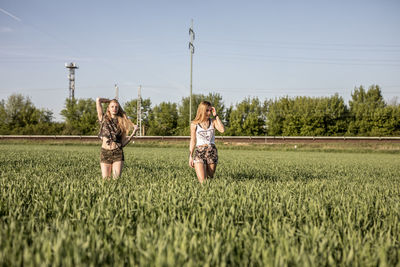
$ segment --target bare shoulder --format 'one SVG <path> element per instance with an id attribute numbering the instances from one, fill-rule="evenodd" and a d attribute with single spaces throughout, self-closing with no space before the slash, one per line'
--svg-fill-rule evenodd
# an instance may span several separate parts
<path id="1" fill-rule="evenodd" d="M 197 125 L 193 123 L 191 123 L 190 128 L 190 130 L 191 134 L 195 134 L 197 127 Z"/>

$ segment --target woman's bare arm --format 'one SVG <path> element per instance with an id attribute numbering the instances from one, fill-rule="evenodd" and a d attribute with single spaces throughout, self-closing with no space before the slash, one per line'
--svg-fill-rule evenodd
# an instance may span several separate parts
<path id="1" fill-rule="evenodd" d="M 124 135 L 122 139 L 122 146 L 126 146 L 132 139 L 133 137 L 136 133 L 138 129 L 138 126 L 136 125 L 133 126 L 133 131 L 131 135 L 127 136 Z"/>
<path id="2" fill-rule="evenodd" d="M 189 151 L 189 166 L 193 168 L 194 167 L 193 158 L 193 153 L 195 148 L 196 140 L 196 126 L 195 124 L 191 124 L 190 129 L 190 136 L 191 136 L 190 140 Z"/>
<path id="3" fill-rule="evenodd" d="M 214 107 L 212 107 L 212 112 L 214 117 L 215 115 L 215 119 L 213 120 L 214 126 L 219 132 L 224 133 L 224 126 L 218 115 L 217 116 L 216 111 Z"/>
<path id="4" fill-rule="evenodd" d="M 99 98 L 99 96 L 96 100 L 96 106 L 98 118 L 99 121 L 101 121 L 103 116 L 103 112 L 102 103 L 109 103 L 110 101 L 109 99 L 103 98 Z"/>

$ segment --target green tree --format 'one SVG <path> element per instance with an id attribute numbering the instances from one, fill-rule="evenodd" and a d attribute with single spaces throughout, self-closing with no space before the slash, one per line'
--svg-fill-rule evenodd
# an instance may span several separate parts
<path id="1" fill-rule="evenodd" d="M 373 115 L 372 124 L 370 135 L 373 136 L 385 136 L 400 135 L 400 106 L 394 106 L 390 105 L 382 108 L 376 109 Z"/>
<path id="2" fill-rule="evenodd" d="M 323 103 L 322 108 L 324 111 L 324 134 L 329 136 L 336 135 L 342 135 L 346 134 L 348 128 L 349 120 L 349 111 L 347 107 L 344 102 L 343 98 L 336 93 L 335 95 L 328 98 L 323 98 L 325 99 Z"/>
<path id="3" fill-rule="evenodd" d="M 66 99 L 65 106 L 61 113 L 65 120 L 66 126 L 62 134 L 83 135 L 94 135 L 98 133 L 99 127 L 95 100 L 91 99 Z"/>
<path id="4" fill-rule="evenodd" d="M 366 92 L 362 85 L 358 88 L 356 88 L 352 94 L 352 98 L 349 102 L 350 110 L 350 116 L 351 120 L 349 125 L 348 132 L 353 135 L 362 135 L 367 136 L 372 134 L 372 129 L 375 123 L 374 120 L 379 117 L 385 117 L 384 113 L 386 113 L 380 109 L 385 109 L 385 103 L 381 93 L 380 87 L 377 85 L 372 85 Z M 375 113 L 381 114 L 376 116 Z"/>
<path id="5" fill-rule="evenodd" d="M 348 111 L 343 99 L 337 94 L 330 97 L 320 97 L 316 98 L 310 97 L 296 97 L 293 104 L 297 107 L 296 111 L 299 115 L 300 119 L 299 132 L 295 134 L 303 136 L 309 136 L 342 135 L 347 131 L 347 121 Z"/>
<path id="6" fill-rule="evenodd" d="M 9 128 L 8 130 L 8 125 L 6 124 L 7 120 L 7 113 L 5 109 L 5 102 L 6 101 L 2 100 L 0 102 L 0 134 L 8 134 Z"/>
<path id="7" fill-rule="evenodd" d="M 335 96 L 314 98 L 312 97 L 296 97 L 294 98 L 284 97 L 274 101 L 270 100 L 265 102 L 267 117 L 267 131 L 268 135 L 303 136 L 316 136 L 344 134 L 347 129 L 347 124 L 348 110 L 343 99 L 337 94 L 333 95 Z"/>
<path id="8" fill-rule="evenodd" d="M 2 134 L 45 134 L 54 133 L 48 128 L 52 125 L 53 113 L 49 110 L 43 109 L 39 109 L 34 106 L 29 97 L 25 97 L 20 94 L 13 94 L 9 96 L 6 102 L 3 99 L 0 103 L 0 130 Z M 41 129 L 45 132 L 43 133 L 37 129 Z"/>
<path id="9" fill-rule="evenodd" d="M 238 136 L 244 136 L 242 135 L 250 136 L 254 136 L 261 135 L 265 134 L 265 114 L 263 114 L 263 108 L 258 98 L 255 97 L 251 99 L 249 98 L 244 99 L 243 101 L 237 104 L 235 108 L 230 113 L 229 119 L 230 125 L 227 131 L 227 135 Z"/>
<path id="10" fill-rule="evenodd" d="M 154 107 L 150 116 L 149 124 L 148 135 L 163 136 L 168 136 L 175 135 L 178 121 L 178 114 L 177 107 L 176 103 L 163 102 Z"/>
<path id="11" fill-rule="evenodd" d="M 224 119 L 223 122 L 226 129 L 229 129 L 230 127 L 230 117 L 232 112 L 234 108 L 231 104 L 229 107 L 225 109 L 224 115 Z M 228 135 L 229 134 L 225 131 L 224 135 Z"/>
<path id="12" fill-rule="evenodd" d="M 275 136 L 282 135 L 283 129 L 283 122 L 285 118 L 284 114 L 284 110 L 285 106 L 289 104 L 289 99 L 287 96 L 278 100 L 265 100 L 264 103 L 264 108 L 265 106 L 267 116 L 266 117 L 266 128 L 267 134 L 271 136 Z"/>

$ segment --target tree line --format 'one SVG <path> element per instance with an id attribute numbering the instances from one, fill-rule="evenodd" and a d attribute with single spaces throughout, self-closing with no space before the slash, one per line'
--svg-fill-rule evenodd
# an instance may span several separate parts
<path id="1" fill-rule="evenodd" d="M 400 106 L 397 102 L 393 103 L 386 103 L 383 98 L 380 87 L 372 84 L 367 91 L 363 86 L 357 87 L 353 91 L 348 105 L 346 105 L 342 97 L 337 94 L 327 97 L 309 97 L 305 96 L 291 97 L 287 96 L 275 99 L 267 99 L 263 101 L 256 97 L 248 97 L 233 105 L 226 107 L 221 96 L 215 92 L 207 95 L 197 94 L 192 95 L 192 113 L 194 118 L 198 104 L 204 100 L 210 101 L 215 107 L 226 128 L 224 135 L 233 136 L 338 136 L 400 136 Z M 54 122 L 53 113 L 49 110 L 36 108 L 29 98 L 19 94 L 13 94 L 6 100 L 0 100 L 0 134 L 5 135 L 9 134 L 80 135 L 97 135 L 99 127 L 96 109 L 95 99 L 66 99 L 64 107 L 61 112 L 64 122 Z M 150 98 L 142 99 L 141 103 L 142 111 L 142 130 L 145 135 L 165 136 L 182 135 L 189 135 L 189 117 L 190 101 L 189 97 L 183 97 L 180 103 L 163 102 L 153 107 Z M 135 123 L 137 118 L 137 98 L 121 104 L 129 118 Z"/>

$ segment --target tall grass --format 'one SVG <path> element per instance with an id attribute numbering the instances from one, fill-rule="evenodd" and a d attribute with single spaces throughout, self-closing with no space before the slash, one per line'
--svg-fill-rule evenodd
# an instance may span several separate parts
<path id="1" fill-rule="evenodd" d="M 126 147 L 125 152 L 125 165 L 122 177 L 118 180 L 105 181 L 101 179 L 99 160 L 100 147 L 90 146 L 65 146 L 0 144 L 0 265 L 67 265 L 84 266 L 88 265 L 197 266 L 266 266 L 298 265 L 391 266 L 400 265 L 400 158 L 397 154 L 374 153 L 340 153 L 219 149 L 220 161 L 215 179 L 203 185 L 197 182 L 194 171 L 188 167 L 187 148 L 177 147 Z"/>

